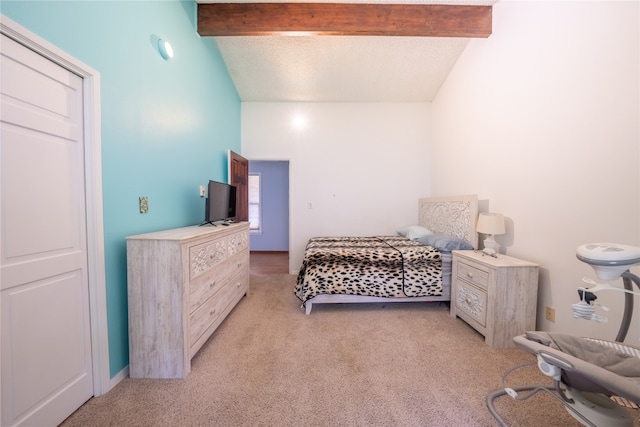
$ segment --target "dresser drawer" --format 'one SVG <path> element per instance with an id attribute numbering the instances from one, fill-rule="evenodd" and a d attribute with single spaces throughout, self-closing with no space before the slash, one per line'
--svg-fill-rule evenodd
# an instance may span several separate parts
<path id="1" fill-rule="evenodd" d="M 457 281 L 456 288 L 455 302 L 456 308 L 460 313 L 465 313 L 484 327 L 486 322 L 487 293 L 484 291 L 462 281 Z"/>
<path id="2" fill-rule="evenodd" d="M 227 238 L 221 238 L 216 240 L 189 247 L 188 251 L 189 261 L 189 280 L 191 281 L 207 272 L 228 258 L 229 252 L 229 244 Z"/>
<path id="3" fill-rule="evenodd" d="M 238 233 L 234 235 L 229 238 L 228 251 L 229 249 L 229 255 L 233 255 L 242 251 L 249 248 L 249 232 L 244 232 L 242 233 Z"/>
<path id="4" fill-rule="evenodd" d="M 212 296 L 194 312 L 190 315 L 189 336 L 191 345 L 192 345 L 222 316 L 232 300 L 241 292 L 240 285 L 234 280 L 224 286 L 216 293 Z"/>
<path id="5" fill-rule="evenodd" d="M 191 313 L 199 307 L 223 286 L 228 283 L 230 279 L 240 271 L 245 270 L 249 268 L 249 260 L 248 253 L 245 249 L 243 252 L 237 253 L 222 263 L 210 269 L 189 284 L 190 293 L 189 298 L 189 313 Z"/>
<path id="6" fill-rule="evenodd" d="M 488 272 L 472 264 L 463 261 L 459 261 L 457 268 L 457 278 L 467 281 L 477 286 L 486 291 L 488 284 L 489 280 L 489 276 Z"/>

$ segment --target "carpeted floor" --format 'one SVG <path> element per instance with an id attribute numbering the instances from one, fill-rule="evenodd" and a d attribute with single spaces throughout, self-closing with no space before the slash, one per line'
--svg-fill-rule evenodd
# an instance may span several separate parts
<path id="1" fill-rule="evenodd" d="M 77 426 L 493 426 L 498 424 L 487 409 L 486 397 L 501 387 L 551 383 L 538 370 L 531 355 L 519 349 L 491 349 L 484 344 L 483 337 L 459 319 L 451 319 L 447 308 L 438 304 L 336 305 L 315 306 L 310 316 L 306 316 L 293 292 L 295 275 L 253 275 L 250 294 L 244 298 L 192 361 L 192 371 L 186 380 L 155 380 L 125 379 L 106 395 L 91 399 L 63 423 L 64 427 Z M 497 399 L 495 406 L 507 424 L 514 426 L 579 426 L 577 422 L 550 396 L 539 394 L 522 403 L 505 396 Z M 503 374 L 519 365 L 527 365 L 513 371 L 503 385 Z"/>

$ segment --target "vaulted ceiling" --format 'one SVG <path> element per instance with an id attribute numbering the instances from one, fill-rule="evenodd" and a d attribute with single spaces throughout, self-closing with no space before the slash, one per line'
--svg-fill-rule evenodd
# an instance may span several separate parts
<path id="1" fill-rule="evenodd" d="M 399 1 L 395 0 L 310 3 L 301 1 L 291 2 L 250 3 L 234 0 L 223 3 L 198 0 L 198 31 L 201 36 L 214 37 L 242 101 L 389 102 L 420 102 L 431 101 L 470 39 L 474 37 L 488 37 L 491 33 L 492 6 L 498 0 L 439 1 L 435 0 Z"/>

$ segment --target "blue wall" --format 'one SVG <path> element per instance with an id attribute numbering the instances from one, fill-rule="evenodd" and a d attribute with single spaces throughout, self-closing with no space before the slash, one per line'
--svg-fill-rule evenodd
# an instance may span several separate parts
<path id="1" fill-rule="evenodd" d="M 260 173 L 261 179 L 261 191 L 262 229 L 260 233 L 251 233 L 250 247 L 251 251 L 289 251 L 289 161 L 249 161 L 249 173 Z"/>
<path id="2" fill-rule="evenodd" d="M 108 325 L 109 335 L 110 371 L 112 377 L 128 365 L 127 285 L 125 235 L 196 224 L 204 219 L 204 200 L 198 196 L 198 187 L 212 179 L 226 182 L 227 174 L 226 158 L 228 148 L 240 153 L 240 100 L 213 39 L 200 38 L 196 31 L 196 3 L 188 1 L 10 1 L 2 0 L 0 12 L 96 70 L 101 74 L 102 148 L 104 225 Z M 163 60 L 152 45 L 154 35 L 171 41 L 176 56 L 170 61 Z M 148 196 L 150 212 L 141 215 L 138 208 L 138 196 Z"/>

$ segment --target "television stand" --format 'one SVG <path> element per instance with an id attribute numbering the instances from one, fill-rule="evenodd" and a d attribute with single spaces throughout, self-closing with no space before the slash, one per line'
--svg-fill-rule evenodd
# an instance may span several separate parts
<path id="1" fill-rule="evenodd" d="M 209 225 L 217 227 L 218 225 L 227 226 L 228 226 L 233 222 L 229 220 L 222 220 L 220 221 L 204 221 L 199 225 L 202 226 Z"/>

